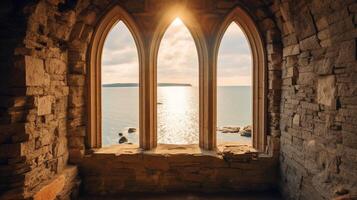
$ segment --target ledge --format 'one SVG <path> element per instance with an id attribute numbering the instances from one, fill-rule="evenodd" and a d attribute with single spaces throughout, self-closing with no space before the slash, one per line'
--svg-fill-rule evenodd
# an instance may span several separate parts
<path id="1" fill-rule="evenodd" d="M 138 145 L 129 144 L 114 145 L 107 147 L 100 148 L 96 149 L 92 149 L 92 153 L 89 155 L 110 155 L 114 156 L 125 155 L 141 154 L 150 155 L 162 155 L 166 156 L 173 155 L 186 155 L 201 156 L 199 155 L 206 156 L 214 156 L 219 157 L 226 154 L 237 155 L 258 155 L 257 150 L 247 145 L 242 145 L 231 143 L 224 143 L 226 144 L 219 145 L 216 150 L 210 151 L 201 149 L 198 145 L 194 144 L 184 145 L 164 144 L 160 144 L 154 149 L 145 151 L 141 149 Z"/>
<path id="2" fill-rule="evenodd" d="M 99 149 L 95 149 L 84 157 L 79 165 L 85 193 L 94 195 L 103 194 L 110 194 L 115 195 L 123 193 L 181 191 L 210 191 L 212 190 L 220 192 L 233 191 L 248 191 L 252 189 L 259 191 L 275 188 L 277 173 L 277 158 L 258 153 L 255 149 L 246 145 L 229 144 L 225 144 L 218 147 L 216 151 L 207 151 L 203 150 L 197 145 L 158 145 L 158 147 L 149 151 L 144 151 L 136 145 L 115 145 Z"/>

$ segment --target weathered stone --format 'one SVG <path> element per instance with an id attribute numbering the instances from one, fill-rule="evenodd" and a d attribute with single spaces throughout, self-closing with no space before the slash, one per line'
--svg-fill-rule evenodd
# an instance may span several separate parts
<path id="1" fill-rule="evenodd" d="M 283 51 L 283 55 L 284 57 L 288 56 L 297 55 L 300 53 L 300 49 L 298 44 L 294 45 L 292 45 L 284 48 Z"/>
<path id="2" fill-rule="evenodd" d="M 55 200 L 57 195 L 59 194 L 64 187 L 65 183 L 65 178 L 62 174 L 61 176 L 57 177 L 48 184 L 40 189 L 34 196 L 33 199 L 36 200 Z"/>
<path id="3" fill-rule="evenodd" d="M 318 78 L 317 91 L 317 101 L 320 105 L 321 104 L 329 106 L 334 106 L 336 102 L 335 91 L 336 93 L 335 78 L 334 74 L 329 76 L 323 76 Z"/>
<path id="4" fill-rule="evenodd" d="M 298 126 L 300 126 L 300 115 L 299 114 L 295 114 L 293 118 L 293 125 Z"/>
<path id="5" fill-rule="evenodd" d="M 52 97 L 50 96 L 42 96 L 44 97 L 40 97 L 36 98 L 37 110 L 37 114 L 40 116 L 44 115 L 51 114 L 52 110 Z"/>
<path id="6" fill-rule="evenodd" d="M 67 72 L 67 67 L 65 62 L 61 60 L 54 58 L 48 58 L 50 59 L 46 59 L 45 64 L 46 69 L 47 73 L 52 74 L 65 74 L 66 70 Z"/>
<path id="7" fill-rule="evenodd" d="M 339 51 L 339 55 L 337 59 L 336 63 L 346 63 L 350 62 L 355 61 L 357 60 L 357 50 L 356 52 L 357 46 L 356 48 L 357 43 L 357 39 L 355 39 L 341 43 L 341 46 Z"/>
<path id="8" fill-rule="evenodd" d="M 309 50 L 316 49 L 320 48 L 320 45 L 316 36 L 317 35 L 313 35 L 313 36 L 307 38 L 301 41 L 300 40 L 299 46 L 300 44 L 300 50 L 303 51 Z"/>
<path id="9" fill-rule="evenodd" d="M 294 24 L 297 37 L 301 40 L 302 40 L 316 33 L 316 31 L 313 19 L 310 12 L 307 7 L 306 9 L 299 11 L 301 14 L 302 15 L 295 16 Z"/>
<path id="10" fill-rule="evenodd" d="M 328 58 L 326 58 L 324 59 L 319 62 L 317 62 L 315 66 L 314 65 L 315 71 L 316 73 L 320 75 L 328 75 L 333 73 L 333 65 L 334 67 L 332 59 Z"/>
<path id="11" fill-rule="evenodd" d="M 70 75 L 68 81 L 69 85 L 74 86 L 84 86 L 85 84 L 85 76 L 83 75 Z"/>
<path id="12" fill-rule="evenodd" d="M 25 66 L 26 86 L 41 86 L 48 85 L 49 83 L 49 78 L 48 74 L 45 73 L 43 60 L 41 59 L 36 58 L 28 56 L 25 56 L 24 61 Z"/>
<path id="13" fill-rule="evenodd" d="M 299 1 L 285 0 L 230 0 L 224 1 L 202 0 L 181 1 L 151 0 L 117 1 L 109 0 L 75 1 L 45 0 L 18 4 L 4 3 L 0 15 L 3 28 L 1 34 L 5 39 L 1 40 L 2 48 L 0 74 L 0 140 L 0 172 L 0 192 L 7 191 L 0 199 L 33 199 L 35 194 L 66 170 L 68 154 L 70 163 L 82 165 L 81 174 L 83 190 L 94 195 L 131 192 L 198 191 L 240 191 L 266 189 L 280 185 L 285 199 L 333 199 L 338 195 L 345 196 L 357 190 L 354 183 L 356 171 L 356 91 L 354 78 L 356 74 L 356 3 L 350 0 L 342 1 L 324 0 Z M 131 18 L 138 26 L 143 44 L 141 50 L 149 49 L 150 41 L 157 41 L 155 31 L 160 20 L 172 8 L 179 13 L 181 8 L 190 16 L 190 20 L 183 18 L 199 43 L 210 52 L 215 44 L 218 28 L 235 6 L 243 6 L 259 29 L 267 60 L 266 73 L 266 96 L 267 154 L 246 154 L 236 155 L 228 151 L 221 155 L 215 155 L 214 151 L 203 151 L 198 148 L 185 149 L 181 146 L 170 149 L 156 149 L 151 151 L 133 150 L 124 147 L 120 150 L 103 148 L 94 153 L 92 149 L 85 149 L 84 140 L 89 125 L 86 100 L 91 93 L 86 93 L 88 76 L 89 62 L 88 51 L 93 44 L 92 35 L 111 5 L 122 6 Z M 48 195 L 39 195 L 46 199 L 69 199 L 76 182 L 73 173 L 72 179 L 66 179 L 61 191 Z M 37 104 L 38 98 L 53 97 L 50 103 Z M 277 180 L 277 167 L 280 171 L 281 178 Z M 151 63 L 151 59 L 144 57 L 145 62 Z M 330 76 L 335 77 L 334 81 L 328 80 Z"/>

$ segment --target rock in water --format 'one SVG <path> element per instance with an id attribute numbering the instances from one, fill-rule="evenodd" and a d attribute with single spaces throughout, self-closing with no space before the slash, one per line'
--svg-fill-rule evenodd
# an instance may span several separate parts
<path id="1" fill-rule="evenodd" d="M 241 136 L 247 137 L 251 137 L 251 132 L 243 131 L 241 134 Z"/>
<path id="2" fill-rule="evenodd" d="M 247 137 L 251 137 L 252 130 L 252 126 L 250 125 L 244 127 L 242 132 L 241 133 L 240 132 L 241 136 Z"/>
<path id="3" fill-rule="evenodd" d="M 240 127 L 228 126 L 224 127 L 217 129 L 223 133 L 238 133 L 240 131 Z"/>
<path id="4" fill-rule="evenodd" d="M 132 133 L 136 132 L 136 128 L 128 128 L 128 133 Z"/>
<path id="5" fill-rule="evenodd" d="M 119 140 L 119 144 L 122 144 L 128 142 L 127 138 L 124 136 L 122 136 Z"/>
<path id="6" fill-rule="evenodd" d="M 242 129 L 245 131 L 247 131 L 251 132 L 252 128 L 252 126 L 250 125 L 246 126 Z"/>

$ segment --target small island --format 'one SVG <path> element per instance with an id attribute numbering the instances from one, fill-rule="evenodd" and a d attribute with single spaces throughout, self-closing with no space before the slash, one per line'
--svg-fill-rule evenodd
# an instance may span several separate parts
<path id="1" fill-rule="evenodd" d="M 109 84 L 102 84 L 102 87 L 137 87 L 140 85 L 137 83 L 113 83 Z M 187 83 L 158 83 L 158 86 L 161 87 L 180 86 L 187 87 L 192 87 L 192 85 Z"/>

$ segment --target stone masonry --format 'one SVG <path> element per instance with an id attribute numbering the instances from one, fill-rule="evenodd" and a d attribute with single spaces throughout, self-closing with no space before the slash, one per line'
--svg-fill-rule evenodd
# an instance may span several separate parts
<path id="1" fill-rule="evenodd" d="M 0 199 L 75 199 L 80 189 L 94 195 L 108 195 L 126 192 L 209 191 L 258 191 L 279 188 L 285 199 L 352 199 L 357 197 L 357 11 L 357 0 L 28 0 L 1 0 L 0 5 L 0 180 Z M 196 19 L 205 36 L 207 44 L 225 17 L 237 6 L 243 8 L 255 22 L 265 46 L 267 79 L 267 153 L 257 153 L 251 150 L 240 151 L 237 146 L 215 152 L 202 152 L 198 149 L 192 148 L 170 151 L 160 150 L 144 152 L 138 149 L 130 149 L 126 152 L 119 148 L 93 150 L 88 148 L 86 141 L 88 124 L 87 117 L 88 50 L 92 42 L 93 33 L 103 16 L 116 4 L 130 14 L 138 25 L 147 43 L 153 40 L 153 31 L 158 25 L 166 10 L 175 5 L 183 5 Z M 115 173 L 109 175 L 108 169 Z"/>
<path id="2" fill-rule="evenodd" d="M 357 86 L 356 82 L 357 72 L 356 46 L 357 36 L 357 2 L 353 0 L 315 0 L 311 1 L 276 1 L 271 8 L 274 14 L 281 33 L 283 53 L 282 62 L 282 92 L 280 108 L 281 118 L 280 122 L 281 138 L 280 159 L 281 189 L 288 199 L 329 199 L 341 197 L 348 199 L 357 196 Z"/>

